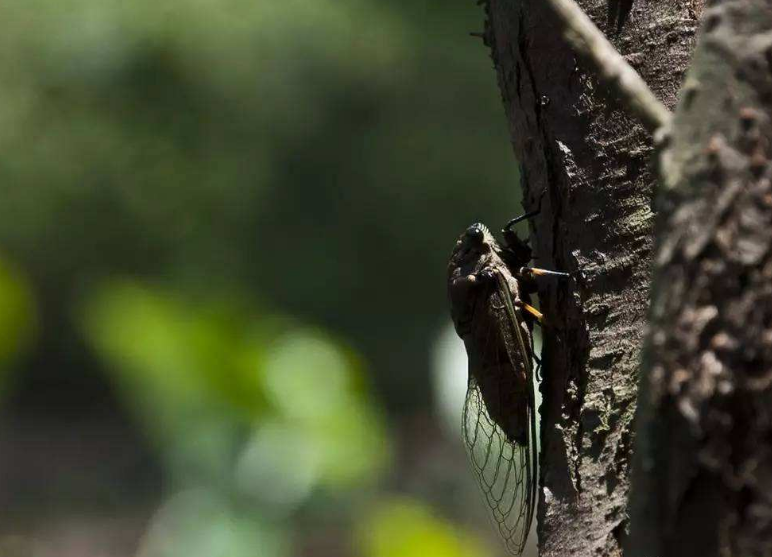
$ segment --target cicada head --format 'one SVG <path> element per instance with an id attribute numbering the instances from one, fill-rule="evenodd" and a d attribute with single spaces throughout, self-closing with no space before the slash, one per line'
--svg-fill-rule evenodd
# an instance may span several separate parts
<path id="1" fill-rule="evenodd" d="M 497 250 L 498 244 L 486 226 L 480 223 L 475 223 L 468 227 L 457 241 L 451 256 L 450 265 L 463 271 L 470 273 L 479 268 L 484 262 L 490 258 L 492 253 Z"/>

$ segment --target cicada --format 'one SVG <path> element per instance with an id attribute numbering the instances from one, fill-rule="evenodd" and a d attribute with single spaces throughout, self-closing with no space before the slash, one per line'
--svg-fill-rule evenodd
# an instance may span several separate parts
<path id="1" fill-rule="evenodd" d="M 510 228 L 518 221 L 533 216 L 532 212 L 510 222 L 504 229 L 504 245 L 500 245 L 484 224 L 473 224 L 460 237 L 453 250 L 448 269 L 448 286 L 452 318 L 456 331 L 464 342 L 469 360 L 468 388 L 463 413 L 463 436 L 476 474 L 494 520 L 510 551 L 517 555 L 522 553 L 533 518 L 538 484 L 538 456 L 536 430 L 536 408 L 533 363 L 533 323 L 542 316 L 529 302 L 531 294 L 535 292 L 534 276 L 542 274 L 567 275 L 562 273 L 526 267 L 532 256 L 530 247 Z"/>

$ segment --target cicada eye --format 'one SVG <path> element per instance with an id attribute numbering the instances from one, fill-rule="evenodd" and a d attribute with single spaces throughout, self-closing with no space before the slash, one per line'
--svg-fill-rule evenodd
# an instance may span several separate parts
<path id="1" fill-rule="evenodd" d="M 484 230 L 481 224 L 474 224 L 467 229 L 466 234 L 467 238 L 475 245 L 479 245 L 483 243 L 484 237 Z"/>

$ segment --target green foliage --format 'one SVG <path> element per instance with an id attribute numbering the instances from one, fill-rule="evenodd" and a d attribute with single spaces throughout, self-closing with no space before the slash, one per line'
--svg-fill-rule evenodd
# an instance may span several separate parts
<path id="1" fill-rule="evenodd" d="M 423 557 L 427 555 L 449 557 L 483 557 L 490 554 L 487 548 L 467 532 L 460 531 L 458 527 L 434 515 L 428 508 L 417 501 L 406 499 L 383 500 L 359 525 L 357 532 L 357 546 L 362 557 Z"/>
<path id="2" fill-rule="evenodd" d="M 113 282 L 95 290 L 83 313 L 84 331 L 127 397 L 162 452 L 170 459 L 172 472 L 190 473 L 192 462 L 211 462 L 206 479 L 213 482 L 228 467 L 235 466 L 239 486 L 253 494 L 296 482 L 309 490 L 317 485 L 338 489 L 375 477 L 388 457 L 385 429 L 366 390 L 361 388 L 362 372 L 358 358 L 327 336 L 275 316 L 254 314 L 212 299 L 182 300 L 138 284 Z M 299 486 L 286 485 L 279 497 L 299 504 L 290 494 Z M 227 459 L 234 452 L 241 453 L 235 463 Z M 245 432 L 251 439 L 243 443 Z"/>
<path id="3" fill-rule="evenodd" d="M 258 516 L 243 513 L 234 508 L 221 494 L 202 489 L 195 489 L 181 492 L 170 498 L 154 517 L 153 523 L 143 541 L 137 557 L 244 557 L 282 557 L 288 555 L 287 545 L 277 530 L 262 522 Z"/>
<path id="4" fill-rule="evenodd" d="M 519 210 L 510 184 L 516 180 L 491 73 L 481 47 L 466 36 L 469 24 L 481 16 L 472 2 L 434 17 L 425 5 L 407 16 L 403 7 L 368 0 L 211 3 L 179 0 L 164 3 L 76 0 L 65 7 L 45 0 L 13 1 L 0 5 L 0 46 L 5 54 L 0 73 L 5 86 L 0 93 L 0 143 L 5 159 L 0 168 L 0 242 L 29 269 L 44 291 L 59 290 L 63 295 L 97 277 L 118 272 L 163 277 L 184 290 L 257 286 L 260 292 L 289 312 L 344 333 L 373 353 L 400 339 L 384 332 L 398 331 L 409 306 L 417 332 L 405 349 L 419 352 L 445 303 L 438 285 L 451 240 L 472 220 L 484 218 L 495 225 Z M 386 327 L 376 337 L 362 325 L 363 307 Z M 400 288 L 382 266 L 400 269 L 411 279 L 410 288 Z M 401 379 L 377 362 L 381 375 L 405 396 Z"/>
<path id="5" fill-rule="evenodd" d="M 107 359 L 111 369 L 121 372 L 127 388 L 146 390 L 153 400 L 143 399 L 149 410 L 167 407 L 176 412 L 181 407 L 209 407 L 228 409 L 246 419 L 257 418 L 265 412 L 266 400 L 259 382 L 260 362 L 264 357 L 265 333 L 250 324 L 247 316 L 238 308 L 202 300 L 184 301 L 132 282 L 112 282 L 94 290 L 86 305 L 85 322 L 87 336 Z"/>
<path id="6" fill-rule="evenodd" d="M 46 377 L 106 377 L 160 457 L 169 478 L 170 498 L 157 518 L 143 555 L 247 555 L 249 546 L 260 545 L 268 556 L 286 554 L 294 517 L 331 492 L 352 520 L 372 520 L 373 532 L 405 530 L 434 555 L 457 555 L 464 543 L 422 507 L 393 505 L 375 518 L 355 516 L 356 498 L 378 498 L 375 488 L 391 461 L 391 437 L 381 407 L 409 414 L 427 412 L 430 402 L 427 347 L 445 313 L 443 279 L 446 255 L 460 229 L 481 218 L 495 226 L 516 212 L 515 174 L 495 86 L 484 50 L 465 35 L 482 17 L 473 2 L 435 7 L 427 2 L 356 0 L 223 1 L 77 0 L 65 3 L 12 0 L 0 4 L 0 150 L 0 246 L 25 269 L 31 283 L 0 264 L 0 370 L 32 339 L 37 325 L 61 342 L 60 352 L 36 345 L 46 368 L 26 370 Z M 386 538 L 364 544 L 372 554 Z M 31 291 L 42 300 L 38 317 Z M 415 531 L 398 520 L 421 523 Z"/>

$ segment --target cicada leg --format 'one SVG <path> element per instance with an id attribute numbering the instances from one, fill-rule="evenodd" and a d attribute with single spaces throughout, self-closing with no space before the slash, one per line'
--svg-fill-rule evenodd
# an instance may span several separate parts
<path id="1" fill-rule="evenodd" d="M 511 230 L 511 227 L 523 221 L 538 215 L 541 209 L 541 205 L 543 198 L 546 193 L 546 188 L 539 197 L 537 209 L 533 211 L 524 214 L 511 220 L 504 226 L 503 230 L 507 231 Z"/>
<path id="2" fill-rule="evenodd" d="M 566 272 L 554 271 L 539 268 L 529 267 L 521 267 L 519 270 L 519 274 L 523 275 L 538 276 L 551 276 L 559 278 L 566 279 L 571 278 L 571 274 Z"/>
<path id="3" fill-rule="evenodd" d="M 532 306 L 526 303 L 522 302 L 521 305 L 524 310 L 533 316 L 540 325 L 544 325 L 544 317 L 542 313 L 538 310 Z"/>
<path id="4" fill-rule="evenodd" d="M 505 231 L 511 230 L 511 227 L 523 221 L 538 215 L 541 209 L 537 209 L 537 210 L 529 212 L 515 218 L 514 218 L 507 222 L 503 229 Z"/>

